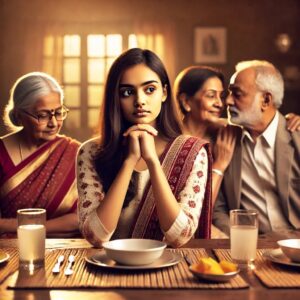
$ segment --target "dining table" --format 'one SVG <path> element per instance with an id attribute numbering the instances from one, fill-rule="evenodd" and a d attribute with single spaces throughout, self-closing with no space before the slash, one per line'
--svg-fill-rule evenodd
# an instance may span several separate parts
<path id="1" fill-rule="evenodd" d="M 253 268 L 241 268 L 237 278 L 232 280 L 228 283 L 219 283 L 204 281 L 193 276 L 189 271 L 186 261 L 182 258 L 178 264 L 167 268 L 141 272 L 107 269 L 89 264 L 85 259 L 104 250 L 95 248 L 82 238 L 46 238 L 46 254 L 45 267 L 41 269 L 35 274 L 28 274 L 18 268 L 18 248 L 16 239 L 0 239 L 0 249 L 10 254 L 8 261 L 0 264 L 0 300 L 20 299 L 29 300 L 90 300 L 94 299 L 111 300 L 140 299 L 138 300 L 167 299 L 177 300 L 185 299 L 190 300 L 197 299 L 222 300 L 247 299 L 251 300 L 260 299 L 285 300 L 300 298 L 300 266 L 285 266 L 268 260 L 263 256 L 264 251 L 271 251 L 278 248 L 277 240 L 291 238 L 300 238 L 300 231 L 287 231 L 282 232 L 260 235 L 258 240 L 257 251 L 257 257 Z M 188 254 L 192 256 L 194 261 L 201 256 L 208 256 L 218 259 L 230 259 L 230 239 L 193 239 L 181 248 L 168 250 L 181 255 Z M 75 263 L 73 267 L 74 273 L 70 276 L 52 274 L 51 270 L 57 259 L 62 253 L 66 256 L 71 254 L 75 256 Z"/>

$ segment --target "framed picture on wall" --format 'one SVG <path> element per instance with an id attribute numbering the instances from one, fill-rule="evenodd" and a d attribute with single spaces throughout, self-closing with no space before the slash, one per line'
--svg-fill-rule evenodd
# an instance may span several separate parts
<path id="1" fill-rule="evenodd" d="M 226 59 L 227 55 L 226 50 L 226 27 L 196 27 L 194 31 L 194 59 L 195 63 L 206 64 L 221 64 L 226 63 Z"/>

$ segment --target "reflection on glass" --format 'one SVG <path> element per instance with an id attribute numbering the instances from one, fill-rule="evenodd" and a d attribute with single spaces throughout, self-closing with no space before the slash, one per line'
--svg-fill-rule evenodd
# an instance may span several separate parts
<path id="1" fill-rule="evenodd" d="M 80 81 L 80 59 L 76 59 L 75 58 L 71 59 L 66 59 L 64 60 L 63 73 L 63 81 L 66 83 L 79 83 Z"/>
<path id="2" fill-rule="evenodd" d="M 98 106 L 102 103 L 104 88 L 102 85 L 97 85 L 93 86 L 89 86 L 88 89 L 88 106 Z"/>
<path id="3" fill-rule="evenodd" d="M 111 35 L 107 35 L 107 47 L 106 51 L 107 56 L 118 56 L 122 51 L 122 36 L 119 34 L 109 34 Z"/>
<path id="4" fill-rule="evenodd" d="M 105 68 L 104 59 L 89 59 L 88 62 L 88 82 L 91 83 L 103 83 L 105 78 Z"/>
<path id="5" fill-rule="evenodd" d="M 105 55 L 105 36 L 103 35 L 88 35 L 87 45 L 88 49 L 88 57 L 104 57 Z"/>
<path id="6" fill-rule="evenodd" d="M 68 107 L 79 107 L 80 105 L 80 87 L 78 86 L 71 86 L 65 85 L 64 88 L 64 96 L 65 94 L 64 100 L 64 104 Z"/>
<path id="7" fill-rule="evenodd" d="M 96 109 L 89 109 L 88 112 L 88 127 L 93 129 L 98 127 L 99 121 L 99 110 L 98 108 Z"/>
<path id="8" fill-rule="evenodd" d="M 64 124 L 63 126 L 67 129 L 73 129 L 80 128 L 80 110 L 75 109 L 71 109 L 69 113 L 67 118 L 64 122 Z"/>
<path id="9" fill-rule="evenodd" d="M 64 38 L 64 48 L 63 46 L 64 52 L 64 56 L 80 56 L 80 49 L 81 51 L 80 44 L 80 36 L 78 35 L 65 35 Z"/>

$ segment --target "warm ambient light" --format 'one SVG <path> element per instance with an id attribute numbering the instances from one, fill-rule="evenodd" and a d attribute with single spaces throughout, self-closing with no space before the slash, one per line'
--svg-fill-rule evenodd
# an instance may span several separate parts
<path id="1" fill-rule="evenodd" d="M 280 52 L 285 53 L 290 49 L 292 43 L 291 39 L 289 35 L 285 33 L 281 33 L 283 34 L 278 34 L 275 40 L 275 45 L 276 43 L 277 48 Z"/>

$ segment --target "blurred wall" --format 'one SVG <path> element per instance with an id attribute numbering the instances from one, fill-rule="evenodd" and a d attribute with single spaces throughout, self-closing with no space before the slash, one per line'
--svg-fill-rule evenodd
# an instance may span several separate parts
<path id="1" fill-rule="evenodd" d="M 233 72 L 235 63 L 245 59 L 266 59 L 274 63 L 282 72 L 286 72 L 286 68 L 300 68 L 300 0 L 238 0 L 234 1 L 224 0 L 154 0 L 150 1 L 134 0 L 112 0 L 108 1 L 98 0 L 50 0 L 46 1 L 38 0 L 0 0 L 0 110 L 2 115 L 4 106 L 8 100 L 9 90 L 15 79 L 26 72 L 36 70 L 36 61 L 31 61 L 31 66 L 28 70 L 28 62 L 24 63 L 26 51 L 36 51 L 31 45 L 30 40 L 38 36 L 41 24 L 61 22 L 79 24 L 93 22 L 132 24 L 136 20 L 145 20 L 153 23 L 162 20 L 172 22 L 176 29 L 176 54 L 177 58 L 175 69 L 177 73 L 185 67 L 194 64 L 193 57 L 193 29 L 198 26 L 224 26 L 227 30 L 227 63 L 216 66 L 221 68 L 228 78 Z M 300 79 L 288 84 L 282 109 L 283 112 L 295 111 L 300 115 Z M 293 42 L 289 53 L 280 53 L 274 43 L 276 36 L 283 32 L 289 34 Z M 1 121 L 0 126 L 0 136 L 6 132 Z"/>

